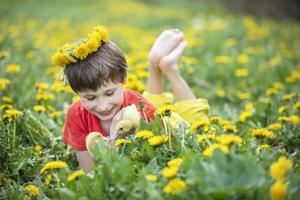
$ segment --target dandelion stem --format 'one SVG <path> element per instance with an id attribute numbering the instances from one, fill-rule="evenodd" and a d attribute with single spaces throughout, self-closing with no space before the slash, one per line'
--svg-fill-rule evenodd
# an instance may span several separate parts
<path id="1" fill-rule="evenodd" d="M 10 136 L 11 138 L 10 133 L 9 124 L 8 122 L 7 129 L 7 134 L 8 138 L 7 136 L 8 141 L 8 145 L 9 143 L 11 146 L 10 140 L 11 142 Z"/>
<path id="2" fill-rule="evenodd" d="M 172 133 L 168 130 L 168 126 L 165 118 L 162 118 L 163 123 L 167 136 L 168 134 L 169 146 L 170 150 L 172 150 L 171 134 Z"/>
<path id="3" fill-rule="evenodd" d="M 13 128 L 12 141 L 12 152 L 15 152 L 15 148 L 16 134 L 16 123 L 14 120 L 13 124 Z"/>

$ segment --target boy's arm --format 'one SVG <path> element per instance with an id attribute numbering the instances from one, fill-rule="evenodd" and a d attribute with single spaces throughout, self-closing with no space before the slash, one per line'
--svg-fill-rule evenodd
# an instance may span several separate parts
<path id="1" fill-rule="evenodd" d="M 84 173 L 87 173 L 91 171 L 93 167 L 94 163 L 94 162 L 90 155 L 88 151 L 76 151 L 76 154 L 77 160 L 79 163 L 80 168 L 86 172 Z"/>

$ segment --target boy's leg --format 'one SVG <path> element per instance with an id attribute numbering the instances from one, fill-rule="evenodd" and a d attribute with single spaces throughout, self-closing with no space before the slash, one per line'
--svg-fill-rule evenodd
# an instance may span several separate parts
<path id="1" fill-rule="evenodd" d="M 185 100 L 189 100 L 196 99 L 195 95 L 194 94 L 186 82 L 181 75 L 180 72 L 178 65 L 179 60 L 187 45 L 187 43 L 184 39 L 180 44 L 167 55 L 162 58 L 159 62 L 159 67 L 163 73 L 167 77 L 172 89 L 173 93 L 175 97 L 176 101 Z"/>
<path id="2" fill-rule="evenodd" d="M 150 76 L 148 81 L 147 90 L 149 93 L 156 94 L 160 94 L 164 92 L 163 86 L 161 69 L 158 67 L 159 61 L 160 63 L 161 58 L 167 55 L 174 50 L 183 39 L 184 34 L 180 31 L 176 29 L 170 29 L 172 30 L 167 30 L 162 32 L 156 40 L 150 51 L 149 56 L 149 68 Z"/>

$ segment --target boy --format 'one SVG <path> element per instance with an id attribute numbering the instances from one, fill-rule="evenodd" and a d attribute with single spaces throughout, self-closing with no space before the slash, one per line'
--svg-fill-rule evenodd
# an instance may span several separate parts
<path id="1" fill-rule="evenodd" d="M 91 33 L 89 38 L 78 46 L 64 46 L 60 53 L 68 52 L 63 59 L 60 59 L 65 67 L 64 72 L 69 82 L 72 89 L 80 96 L 80 100 L 74 103 L 68 108 L 67 112 L 65 125 L 63 133 L 63 141 L 73 147 L 76 151 L 76 156 L 80 166 L 86 173 L 92 170 L 93 161 L 86 149 L 85 144 L 85 138 L 91 131 L 99 131 L 103 137 L 108 137 L 113 134 L 116 123 L 122 118 L 122 108 L 134 104 L 138 107 L 140 112 L 139 102 L 143 101 L 145 105 L 145 113 L 147 120 L 152 120 L 154 117 L 155 106 L 148 99 L 152 100 L 157 105 L 161 105 L 167 103 L 172 103 L 172 95 L 163 92 L 162 77 L 162 73 L 167 77 L 171 85 L 172 90 L 179 105 L 179 114 L 186 115 L 186 120 L 191 122 L 190 115 L 198 118 L 207 115 L 208 106 L 205 100 L 196 99 L 193 93 L 179 73 L 178 62 L 187 44 L 181 31 L 172 29 L 162 32 L 155 42 L 149 54 L 150 74 L 147 90 L 143 96 L 136 92 L 131 90 L 124 90 L 122 86 L 126 82 L 127 68 L 126 60 L 123 53 L 117 46 L 108 40 L 106 30 L 102 27 L 96 27 L 96 32 Z M 99 43 L 100 46 L 94 46 Z"/>

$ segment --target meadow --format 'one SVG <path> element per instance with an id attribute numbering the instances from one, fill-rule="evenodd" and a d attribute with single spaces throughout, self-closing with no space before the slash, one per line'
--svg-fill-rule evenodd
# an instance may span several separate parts
<path id="1" fill-rule="evenodd" d="M 300 198 L 300 86 L 300 26 L 299 22 L 286 19 L 281 21 L 245 15 L 234 15 L 225 11 L 218 2 L 198 1 L 130 0 L 111 1 L 73 0 L 68 1 L 6 0 L 0 5 L 0 160 L 0 199 L 169 199 L 268 199 L 277 200 Z M 53 64 L 52 56 L 56 49 L 67 42 L 75 41 L 87 35 L 96 25 L 102 25 L 107 27 L 110 37 L 125 53 L 129 68 L 128 80 L 124 87 L 132 89 L 141 93 L 145 92 L 148 75 L 148 53 L 155 39 L 161 31 L 170 28 L 179 28 L 185 32 L 185 38 L 189 44 L 180 62 L 180 70 L 197 97 L 207 99 L 210 105 L 209 120 L 200 119 L 190 125 L 170 119 L 170 112 L 175 112 L 172 107 L 159 108 L 156 119 L 150 126 L 143 122 L 137 134 L 117 141 L 115 152 L 99 141 L 95 148 L 96 160 L 102 161 L 94 167 L 93 173 L 87 174 L 78 169 L 74 151 L 62 142 L 61 138 L 67 106 L 79 98 L 62 78 L 62 68 Z M 171 89 L 166 84 L 166 91 Z"/>

